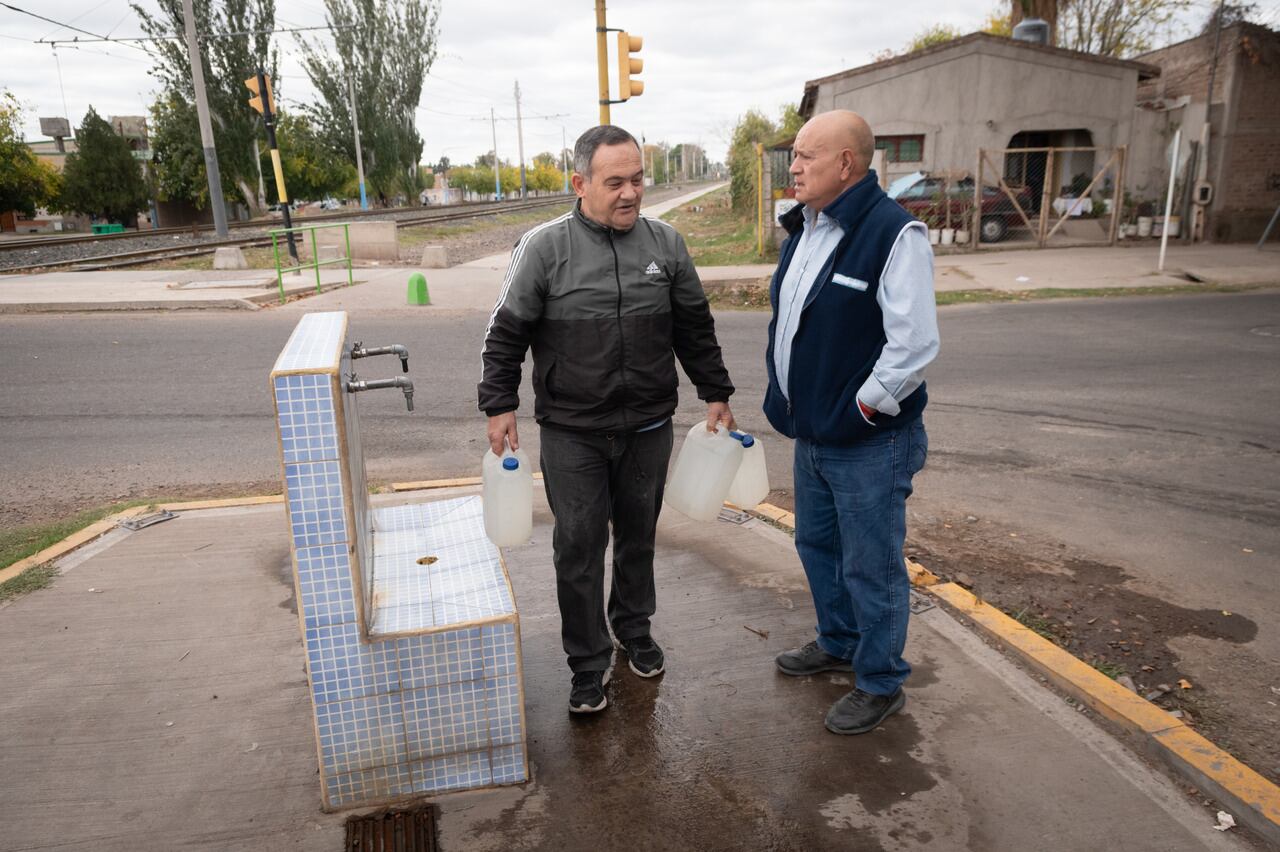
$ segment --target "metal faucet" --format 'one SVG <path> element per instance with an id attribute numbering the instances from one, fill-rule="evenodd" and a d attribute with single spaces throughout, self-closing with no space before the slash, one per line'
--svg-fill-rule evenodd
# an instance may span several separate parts
<path id="1" fill-rule="evenodd" d="M 351 354 L 352 360 L 378 355 L 395 354 L 400 357 L 403 372 L 407 373 L 409 369 L 408 364 L 408 352 L 406 347 L 399 344 L 377 347 L 364 347 L 361 342 L 355 342 L 352 347 Z"/>
<path id="2" fill-rule="evenodd" d="M 412 381 L 403 377 L 367 381 L 361 380 L 353 373 L 346 386 L 348 392 L 355 393 L 372 390 L 395 387 L 401 388 L 404 394 L 408 411 L 412 412 L 414 408 L 413 399 L 414 387 Z"/>

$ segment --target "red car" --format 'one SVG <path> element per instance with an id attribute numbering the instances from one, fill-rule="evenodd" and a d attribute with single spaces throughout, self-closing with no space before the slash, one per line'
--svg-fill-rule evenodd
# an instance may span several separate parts
<path id="1" fill-rule="evenodd" d="M 971 226 L 974 196 L 973 179 L 969 178 L 949 182 L 939 177 L 932 177 L 923 172 L 916 172 L 894 180 L 886 190 L 887 194 L 920 220 L 931 226 L 940 228 L 945 226 L 947 207 L 950 207 L 951 227 L 968 230 Z M 998 242 L 1005 239 L 1010 228 L 1025 228 L 1025 223 L 1006 194 L 997 186 L 984 186 L 982 195 L 980 235 L 983 242 Z M 1023 187 L 1013 190 L 1019 205 L 1028 218 L 1033 220 L 1038 214 L 1038 197 L 1028 189 Z M 943 202 L 944 187 L 947 191 L 947 206 Z"/>

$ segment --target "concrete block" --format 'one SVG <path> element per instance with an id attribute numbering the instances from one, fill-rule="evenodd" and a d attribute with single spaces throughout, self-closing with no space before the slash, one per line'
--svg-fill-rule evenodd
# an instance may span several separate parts
<path id="1" fill-rule="evenodd" d="M 377 221 L 373 222 L 352 222 L 348 227 L 352 260 L 367 260 L 394 261 L 399 259 L 399 248 L 397 240 L 395 221 Z M 326 228 L 316 232 L 317 247 L 323 250 L 331 246 L 337 246 L 340 253 L 345 252 L 344 237 L 342 228 Z"/>
<path id="2" fill-rule="evenodd" d="M 428 245 L 424 246 L 421 261 L 421 265 L 426 268 L 448 268 L 447 250 L 445 246 L 439 245 Z"/>
<path id="3" fill-rule="evenodd" d="M 248 265 L 242 250 L 236 246 L 224 246 L 215 249 L 213 264 L 214 270 L 234 270 L 247 269 Z"/>

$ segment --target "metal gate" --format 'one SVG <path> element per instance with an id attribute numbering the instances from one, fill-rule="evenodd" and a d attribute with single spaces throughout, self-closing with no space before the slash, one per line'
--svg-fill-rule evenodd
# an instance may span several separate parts
<path id="1" fill-rule="evenodd" d="M 972 243 L 978 248 L 1007 247 L 1033 247 L 1114 244 L 1124 211 L 1123 194 L 1126 145 L 1110 149 L 1086 147 L 979 149 L 977 171 L 971 198 Z"/>

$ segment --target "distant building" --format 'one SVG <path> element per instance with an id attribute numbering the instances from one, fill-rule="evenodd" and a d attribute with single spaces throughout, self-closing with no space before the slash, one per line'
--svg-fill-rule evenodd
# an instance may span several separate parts
<path id="1" fill-rule="evenodd" d="M 886 180 L 917 171 L 952 172 L 976 170 L 978 150 L 1032 147 L 1113 147 L 1132 143 L 1134 105 L 1138 84 L 1160 74 L 1153 64 L 1106 57 L 975 32 L 952 41 L 806 82 L 800 112 L 805 118 L 832 109 L 852 109 L 867 118 L 877 136 L 877 147 L 884 151 Z M 1094 153 L 1077 151 L 1055 159 L 1052 186 L 1066 185 L 1078 173 L 1093 173 Z M 1038 168 L 1035 154 L 1004 165 L 1010 179 L 1023 184 L 1028 173 L 1044 174 L 1043 153 Z"/>
<path id="2" fill-rule="evenodd" d="M 852 109 L 866 117 L 876 134 L 884 182 L 918 171 L 940 174 L 973 174 L 980 149 L 1041 148 L 1095 148 L 1106 150 L 1126 145 L 1124 181 L 1127 202 L 1163 212 L 1169 179 L 1171 144 L 1176 130 L 1183 130 L 1173 211 L 1193 226 L 1195 236 L 1217 240 L 1256 240 L 1280 200 L 1280 34 L 1258 25 L 1236 24 L 1223 29 L 1215 66 L 1212 32 L 1127 61 L 980 33 L 806 82 L 799 112 L 806 118 L 832 109 Z M 1055 152 L 1048 181 L 1045 153 L 993 155 L 991 161 L 1009 186 L 1026 186 L 1038 198 L 1042 186 L 1064 195 L 1103 165 L 1092 151 Z M 773 155 L 773 187 L 785 185 L 787 156 L 779 151 Z M 1202 207 L 1194 202 L 1198 183 L 1212 199 Z M 1106 195 L 1115 192 L 1109 173 L 1098 186 Z M 1211 108 L 1206 106 L 1210 73 L 1215 74 Z M 984 169 L 984 182 L 995 180 L 990 167 Z"/>
<path id="3" fill-rule="evenodd" d="M 23 233 L 44 233 L 70 231 L 89 231 L 91 220 L 85 215 L 56 213 L 45 209 L 39 209 L 34 217 L 28 218 L 15 211 L 0 212 L 0 231 Z M 56 138 L 39 140 L 28 143 L 28 148 L 41 160 L 52 166 L 59 174 L 63 171 L 67 154 L 79 151 L 75 140 L 69 136 L 70 129 L 66 120 L 41 118 L 42 130 L 59 134 Z M 110 116 L 107 121 L 119 134 L 127 139 L 136 159 L 142 160 L 144 171 L 152 157 L 147 131 L 146 118 L 142 116 Z"/>
<path id="4" fill-rule="evenodd" d="M 1182 162 L 1195 156 L 1195 182 L 1204 181 L 1212 194 L 1202 228 L 1204 237 L 1215 240 L 1257 240 L 1280 202 L 1280 33 L 1261 26 L 1241 22 L 1222 29 L 1219 39 L 1212 32 L 1142 55 L 1140 61 L 1162 68 L 1160 76 L 1141 81 L 1137 93 L 1141 127 L 1158 140 L 1171 140 L 1176 129 L 1183 129 Z M 1159 157 L 1154 163 L 1135 158 L 1131 188 L 1146 183 L 1152 190 L 1168 181 L 1168 151 L 1160 145 L 1147 148 Z M 1193 189 L 1184 181 L 1186 197 Z M 1212 75 L 1214 92 L 1208 93 Z M 1219 42 L 1215 63 L 1215 39 Z"/>

